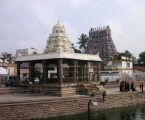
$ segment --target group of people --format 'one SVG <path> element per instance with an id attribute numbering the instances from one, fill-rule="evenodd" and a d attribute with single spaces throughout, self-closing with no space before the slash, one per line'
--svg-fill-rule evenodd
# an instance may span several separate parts
<path id="1" fill-rule="evenodd" d="M 130 91 L 131 88 L 132 91 L 136 91 L 134 84 L 134 82 L 131 82 L 131 85 L 128 81 L 126 82 L 122 81 L 124 82 L 120 82 L 120 90 L 121 92 Z"/>

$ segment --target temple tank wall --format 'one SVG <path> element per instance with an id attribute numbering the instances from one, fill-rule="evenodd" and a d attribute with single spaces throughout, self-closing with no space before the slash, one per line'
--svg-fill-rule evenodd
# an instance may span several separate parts
<path id="1" fill-rule="evenodd" d="M 145 103 L 145 93 L 133 92 L 135 93 L 126 93 L 111 95 L 107 95 L 104 102 L 102 100 L 102 95 L 94 96 L 96 97 L 86 96 L 78 96 L 64 97 L 60 97 L 56 99 L 55 98 L 51 99 L 32 100 L 18 101 L 1 102 L 0 105 L 0 111 L 1 109 L 0 115 L 0 119 L 3 120 L 19 119 L 19 120 L 23 119 L 27 120 L 28 119 L 36 119 L 43 118 L 56 117 L 60 116 L 77 114 L 87 112 L 88 108 L 88 103 L 91 99 L 93 103 L 94 102 L 97 102 L 98 105 L 96 106 L 91 106 L 91 111 L 100 111 L 104 110 L 131 106 L 140 104 Z"/>

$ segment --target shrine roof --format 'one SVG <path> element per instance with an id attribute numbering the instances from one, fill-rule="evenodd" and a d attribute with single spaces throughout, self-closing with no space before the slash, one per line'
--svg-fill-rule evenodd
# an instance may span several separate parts
<path id="1" fill-rule="evenodd" d="M 74 59 L 78 60 L 93 61 L 102 61 L 100 57 L 99 58 L 99 54 L 93 54 L 95 55 L 89 54 L 74 53 L 60 52 L 54 52 L 56 53 L 52 52 L 54 53 L 39 54 L 26 56 L 18 56 L 15 61 L 17 62 L 22 61 L 34 61 L 41 60 L 58 59 L 62 58 L 67 59 Z"/>

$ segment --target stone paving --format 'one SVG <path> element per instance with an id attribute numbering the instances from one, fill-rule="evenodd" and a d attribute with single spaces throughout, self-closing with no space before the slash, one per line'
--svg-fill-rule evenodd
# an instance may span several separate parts
<path id="1" fill-rule="evenodd" d="M 0 95 L 0 104 L 5 103 L 17 102 L 21 102 L 28 101 L 26 102 L 30 101 L 34 101 L 49 100 L 55 100 L 62 99 L 65 98 L 63 99 L 68 98 L 77 98 L 82 96 L 86 96 L 84 95 L 77 95 L 73 96 L 63 97 L 52 96 L 37 94 L 20 94 L 14 93 L 16 94 L 4 95 Z"/>
<path id="2" fill-rule="evenodd" d="M 0 104 L 3 103 L 17 102 L 15 101 L 19 102 L 30 101 L 34 101 L 49 100 L 54 100 L 66 98 L 75 98 L 83 96 L 86 96 L 84 95 L 77 95 L 73 96 L 63 97 L 52 96 L 42 95 L 28 94 L 14 94 L 10 95 L 0 95 Z"/>

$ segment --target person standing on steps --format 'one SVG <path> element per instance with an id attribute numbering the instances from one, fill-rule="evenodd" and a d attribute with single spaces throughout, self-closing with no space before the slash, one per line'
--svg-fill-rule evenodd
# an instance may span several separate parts
<path id="1" fill-rule="evenodd" d="M 143 94 L 143 85 L 144 87 L 143 83 L 141 84 L 142 92 Z"/>
<path id="2" fill-rule="evenodd" d="M 103 94 L 103 103 L 105 101 L 106 91 L 104 91 Z"/>
<path id="3" fill-rule="evenodd" d="M 133 90 L 131 91 L 135 91 L 134 84 L 134 82 L 131 83 L 131 88 L 129 88 Z"/>
<path id="4" fill-rule="evenodd" d="M 122 85 L 122 91 L 125 92 L 125 82 L 123 80 Z"/>
<path id="5" fill-rule="evenodd" d="M 140 83 L 139 88 L 140 86 L 140 91 L 142 91 L 142 83 Z"/>

